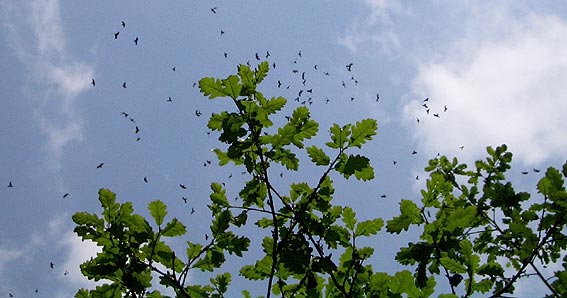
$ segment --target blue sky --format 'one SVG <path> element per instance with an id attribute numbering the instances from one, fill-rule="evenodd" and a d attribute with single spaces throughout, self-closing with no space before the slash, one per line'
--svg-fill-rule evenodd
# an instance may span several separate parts
<path id="1" fill-rule="evenodd" d="M 255 53 L 277 64 L 260 90 L 269 96 L 285 96 L 290 104 L 287 112 L 312 96 L 312 117 L 320 123 L 320 135 L 313 143 L 325 141 L 327 128 L 333 123 L 344 124 L 368 117 L 378 119 L 379 135 L 364 150 L 376 170 L 376 180 L 366 183 L 347 181 L 335 176 L 338 203 L 353 207 L 362 218 L 394 216 L 401 198 L 419 200 L 418 191 L 424 182 L 423 166 L 439 152 L 469 162 L 483 156 L 485 146 L 507 143 L 516 158 L 510 178 L 521 189 L 533 191 L 536 174 L 520 175 L 521 171 L 563 164 L 567 151 L 567 122 L 563 119 L 567 106 L 567 7 L 559 1 L 441 1 L 415 2 L 380 0 L 354 1 L 216 1 L 192 3 L 185 1 L 150 2 L 122 1 L 0 0 L 0 99 L 3 107 L 0 111 L 0 201 L 0 296 L 29 297 L 36 288 L 43 297 L 69 297 L 80 287 L 91 287 L 78 272 L 78 265 L 97 250 L 79 241 L 72 232 L 71 215 L 78 211 L 100 212 L 96 193 L 102 186 L 113 190 L 121 201 L 133 201 L 137 212 L 144 212 L 149 201 L 159 198 L 169 205 L 170 213 L 189 225 L 189 238 L 197 240 L 207 233 L 209 212 L 206 207 L 210 181 L 227 181 L 234 195 L 243 181 L 239 169 L 216 166 L 210 149 L 218 147 L 214 134 L 207 135 L 207 116 L 229 106 L 222 101 L 205 99 L 193 85 L 203 76 L 223 77 L 235 71 L 238 63 L 257 63 Z M 379 234 L 372 243 L 385 255 L 373 261 L 385 271 L 401 270 L 390 258 L 409 238 Z M 305 166 L 302 173 L 288 173 L 278 181 L 281 186 L 304 179 L 315 184 L 320 169 Z M 539 285 L 528 282 L 518 285 L 521 294 L 540 293 Z M 294 101 L 301 89 L 314 91 L 298 103 Z M 421 104 L 429 97 L 429 116 Z M 300 74 L 306 72 L 307 85 L 302 86 Z M 188 190 L 179 189 L 180 182 L 188 186 Z M 352 72 L 344 66 L 352 63 Z"/>

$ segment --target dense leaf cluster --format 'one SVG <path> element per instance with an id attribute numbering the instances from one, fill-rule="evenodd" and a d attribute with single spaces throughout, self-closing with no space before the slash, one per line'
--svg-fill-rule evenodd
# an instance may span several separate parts
<path id="1" fill-rule="evenodd" d="M 567 199 L 563 178 L 567 176 L 567 163 L 561 172 L 551 167 L 537 185 L 544 201 L 529 200 L 528 193 L 517 192 L 505 178 L 512 156 L 504 146 L 488 149 L 488 159 L 477 162 L 472 170 L 457 161 L 442 157 L 431 160 L 426 169 L 430 175 L 420 203 L 405 199 L 400 202 L 400 214 L 385 222 L 379 218 L 359 221 L 353 208 L 333 204 L 334 189 L 332 175 L 366 181 L 374 178 L 374 171 L 368 158 L 355 152 L 376 135 L 378 127 L 375 120 L 368 118 L 352 124 L 330 126 L 330 139 L 324 148 L 304 144 L 318 134 L 319 126 L 305 106 L 297 107 L 280 127 L 275 128 L 272 119 L 287 104 L 284 97 L 267 98 L 256 89 L 267 75 L 270 64 L 262 61 L 255 70 L 241 64 L 236 74 L 223 79 L 204 78 L 199 81 L 200 91 L 211 99 L 227 98 L 234 103 L 234 110 L 212 114 L 208 123 L 209 128 L 218 132 L 223 148 L 214 149 L 220 165 L 233 164 L 244 167 L 250 178 L 242 186 L 236 203 L 230 203 L 222 183 L 212 182 L 209 208 L 212 212 L 211 237 L 203 244 L 187 241 L 186 253 L 177 253 L 164 241 L 164 237 L 181 237 L 187 232 L 185 226 L 175 218 L 167 220 L 167 206 L 161 201 L 153 201 L 147 206 L 153 222 L 133 212 L 131 202 L 119 204 L 111 190 L 101 189 L 98 196 L 103 209 L 102 216 L 81 212 L 74 214 L 75 232 L 83 239 L 90 239 L 102 248 L 102 253 L 81 265 L 82 273 L 88 278 L 107 282 L 91 290 L 81 289 L 75 297 L 165 297 L 152 283 L 152 273 L 157 274 L 162 285 L 173 290 L 177 297 L 225 297 L 231 280 L 231 273 L 219 273 L 206 285 L 187 284 L 187 275 L 193 270 L 217 272 L 228 256 L 242 257 L 249 248 L 250 238 L 234 233 L 237 227 L 264 230 L 261 244 L 263 255 L 241 268 L 239 274 L 249 280 L 266 282 L 266 296 L 300 297 L 427 297 L 436 294 L 446 297 L 512 293 L 516 280 L 535 273 L 554 295 L 567 293 L 565 266 L 551 280 L 540 272 L 540 267 L 558 261 L 564 254 L 567 240 L 562 234 L 566 225 Z M 377 235 L 385 225 L 387 233 L 400 233 L 414 225 L 422 230 L 420 240 L 400 249 L 396 258 L 399 263 L 415 269 L 392 273 L 380 272 L 368 262 L 375 249 L 357 245 L 358 238 Z M 301 152 L 305 152 L 315 166 L 320 168 L 321 174 L 316 184 L 294 183 L 286 190 L 277 189 L 272 183 L 276 164 L 290 171 L 299 171 Z M 443 295 L 437 284 L 444 281 L 451 292 Z M 249 224 L 247 216 L 252 213 L 259 215 L 257 221 Z M 502 264 L 512 266 L 513 274 L 507 273 Z M 251 297 L 250 291 L 242 290 L 243 297 Z"/>

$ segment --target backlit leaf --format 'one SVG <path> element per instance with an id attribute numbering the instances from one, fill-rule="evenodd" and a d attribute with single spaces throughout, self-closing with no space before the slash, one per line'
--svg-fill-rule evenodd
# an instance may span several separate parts
<path id="1" fill-rule="evenodd" d="M 346 226 L 349 230 L 354 230 L 355 225 L 357 221 L 355 212 L 349 207 L 344 207 L 343 210 L 343 220 Z"/>
<path id="2" fill-rule="evenodd" d="M 355 234 L 355 236 L 368 236 L 377 234 L 380 231 L 384 224 L 383 220 L 379 218 L 371 220 L 366 220 L 358 223 L 356 227 Z"/>
<path id="3" fill-rule="evenodd" d="M 262 82 L 263 80 L 267 75 L 270 67 L 269 68 L 269 64 L 267 61 L 263 61 L 257 66 L 255 74 L 255 83 L 258 84 Z"/>
<path id="4" fill-rule="evenodd" d="M 376 131 L 378 127 L 376 120 L 372 119 L 364 119 L 364 120 L 357 122 L 355 125 L 351 126 L 351 132 L 350 137 L 349 146 L 355 146 L 359 148 L 368 140 L 372 140 L 372 136 L 376 135 Z"/>
<path id="5" fill-rule="evenodd" d="M 170 222 L 166 224 L 166 225 L 162 230 L 162 235 L 165 236 L 172 237 L 184 235 L 186 232 L 186 228 L 182 223 L 177 220 L 177 218 L 173 218 Z"/>
<path id="6" fill-rule="evenodd" d="M 167 214 L 166 206 L 162 201 L 158 200 L 154 201 L 153 201 L 148 204 L 148 209 L 151 215 L 154 219 L 156 224 L 160 227 L 164 219 Z"/>
<path id="7" fill-rule="evenodd" d="M 440 260 L 441 265 L 442 265 L 448 270 L 454 273 L 466 273 L 467 271 L 465 266 L 453 259 L 448 257 L 442 257 Z"/>
<path id="8" fill-rule="evenodd" d="M 307 152 L 311 159 L 313 163 L 317 164 L 315 165 L 325 166 L 329 165 L 330 161 L 330 159 L 321 148 L 318 147 L 313 145 L 313 146 L 306 148 Z"/>
<path id="9" fill-rule="evenodd" d="M 333 124 L 330 129 L 331 138 L 332 142 L 327 142 L 326 145 L 331 148 L 337 149 L 341 149 L 344 148 L 347 143 L 349 139 L 350 132 L 350 125 L 346 125 L 341 128 L 338 124 Z"/>
<path id="10" fill-rule="evenodd" d="M 222 84 L 220 79 L 218 79 L 210 77 L 204 77 L 206 78 L 202 78 L 199 82 L 199 86 L 200 90 L 204 95 L 209 97 L 209 99 L 213 99 L 213 98 L 225 96 L 227 95 L 223 88 Z"/>

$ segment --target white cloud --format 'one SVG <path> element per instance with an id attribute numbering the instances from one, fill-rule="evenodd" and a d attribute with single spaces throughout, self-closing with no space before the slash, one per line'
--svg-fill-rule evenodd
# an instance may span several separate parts
<path id="1" fill-rule="evenodd" d="M 501 21 L 510 18 L 509 24 L 517 24 L 515 28 L 508 28 L 506 34 L 495 32 L 501 39 L 483 35 L 468 36 L 454 43 L 453 51 L 437 61 L 423 61 L 419 66 L 418 74 L 413 83 L 413 93 L 420 97 L 404 103 L 404 114 L 407 120 L 415 123 L 416 116 L 422 119 L 421 123 L 414 131 L 420 146 L 431 155 L 439 152 L 452 155 L 458 154 L 469 160 L 484 152 L 485 146 L 506 143 L 517 159 L 526 164 L 536 164 L 567 153 L 567 140 L 564 136 L 567 126 L 563 118 L 567 107 L 567 75 L 567 54 L 564 50 L 567 46 L 567 23 L 554 16 L 532 16 L 521 22 L 509 16 L 498 16 Z M 421 106 L 424 97 L 429 97 L 430 116 L 426 115 L 425 108 Z M 432 113 L 439 113 L 440 119 L 432 117 Z M 465 146 L 466 150 L 460 151 L 459 146 Z M 442 112 L 447 105 L 447 112 Z"/>
<path id="2" fill-rule="evenodd" d="M 81 274 L 79 265 L 93 257 L 95 257 L 102 249 L 90 240 L 83 241 L 75 234 L 72 232 L 67 232 L 62 237 L 61 244 L 67 251 L 67 258 L 62 265 L 63 270 L 67 272 L 67 275 L 61 275 L 61 278 L 68 279 L 72 287 L 76 289 L 83 287 L 86 288 L 94 288 L 96 283 L 87 279 Z"/>
<path id="3" fill-rule="evenodd" d="M 363 21 L 356 19 L 340 41 L 350 50 L 396 57 L 400 62 L 414 65 L 416 74 L 408 79 L 410 92 L 402 101 L 403 118 L 411 129 L 418 144 L 418 150 L 430 158 L 438 153 L 461 156 L 462 161 L 470 162 L 485 155 L 485 146 L 497 146 L 505 142 L 517 160 L 526 165 L 534 165 L 567 154 L 567 140 L 564 136 L 567 126 L 563 113 L 567 110 L 567 63 L 567 22 L 559 17 L 536 7 L 526 1 L 506 1 L 488 4 L 475 1 L 435 1 L 425 6 L 415 3 L 404 5 L 397 1 L 367 0 L 369 11 Z M 429 97 L 430 116 L 422 105 L 425 97 Z M 435 112 L 440 118 L 432 117 Z M 418 126 L 416 118 L 421 119 Z"/>
<path id="4" fill-rule="evenodd" d="M 84 62 L 73 59 L 69 53 L 60 13 L 60 0 L 34 0 L 14 3 L 4 2 L 4 29 L 7 41 L 31 75 L 27 93 L 28 97 L 34 101 L 34 115 L 38 124 L 47 137 L 47 147 L 52 156 L 50 166 L 57 169 L 63 149 L 69 143 L 82 140 L 82 120 L 77 107 L 78 96 L 88 88 L 94 71 L 92 66 Z"/>

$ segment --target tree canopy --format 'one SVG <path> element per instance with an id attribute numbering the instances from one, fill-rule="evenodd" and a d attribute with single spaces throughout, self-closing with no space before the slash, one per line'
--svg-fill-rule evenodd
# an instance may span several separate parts
<path id="1" fill-rule="evenodd" d="M 229 201 L 224 181 L 212 181 L 209 206 L 211 213 L 210 233 L 204 243 L 186 241 L 185 251 L 176 251 L 168 243 L 168 238 L 181 239 L 190 231 L 179 219 L 168 217 L 167 206 L 159 200 L 148 203 L 149 218 L 135 213 L 133 202 L 119 202 L 111 189 L 100 189 L 99 195 L 102 211 L 100 215 L 83 212 L 74 213 L 75 231 L 83 240 L 91 240 L 103 249 L 100 254 L 80 265 L 83 275 L 102 284 L 93 289 L 80 289 L 75 297 L 167 297 L 164 289 L 168 288 L 178 297 L 226 297 L 229 287 L 237 288 L 245 298 L 255 295 L 290 297 L 467 297 L 477 294 L 494 297 L 514 293 L 514 286 L 520 279 L 535 276 L 546 286 L 551 296 L 564 296 L 567 292 L 566 264 L 551 276 L 545 276 L 540 269 L 548 264 L 562 262 L 567 244 L 567 239 L 563 234 L 567 220 L 567 194 L 564 183 L 567 172 L 567 163 L 560 169 L 549 167 L 537 184 L 538 196 L 532 198 L 529 193 L 516 191 L 506 177 L 513 157 L 505 145 L 487 148 L 487 156 L 473 165 L 462 164 L 455 158 L 439 156 L 429 161 L 426 170 L 429 174 L 420 199 L 399 201 L 399 214 L 389 219 L 376 218 L 360 221 L 352 207 L 335 204 L 333 179 L 354 179 L 365 181 L 375 178 L 370 159 L 362 154 L 363 146 L 377 135 L 377 120 L 365 119 L 349 124 L 333 124 L 329 129 L 330 136 L 324 147 L 307 144 L 319 131 L 319 123 L 311 117 L 307 106 L 299 106 L 284 120 L 281 111 L 287 101 L 282 97 L 266 97 L 257 89 L 271 67 L 263 61 L 254 69 L 246 65 L 238 65 L 237 73 L 224 78 L 205 77 L 198 82 L 202 94 L 211 99 L 223 98 L 233 103 L 233 109 L 212 114 L 207 126 L 219 134 L 220 148 L 213 149 L 221 166 L 231 164 L 243 168 L 249 179 L 241 186 L 236 202 Z M 411 228 L 420 230 L 419 238 L 399 249 L 395 260 L 403 266 L 398 272 L 385 272 L 368 260 L 376 251 L 373 247 L 360 245 L 360 238 L 379 239 L 379 233 L 401 234 Z M 290 171 L 300 171 L 300 156 L 305 156 L 321 173 L 316 184 L 292 183 L 288 189 L 278 189 L 272 181 L 278 166 Z M 253 258 L 246 254 L 251 245 L 261 246 L 263 254 L 240 269 L 239 274 L 251 282 L 264 284 L 265 293 L 251 293 L 248 285 L 231 283 L 232 272 L 222 272 L 221 267 L 229 258 Z M 200 271 L 214 273 L 208 284 L 195 284 L 188 281 L 189 274 Z M 265 235 L 260 243 L 251 243 L 252 234 Z M 152 281 L 157 275 L 159 284 Z"/>

